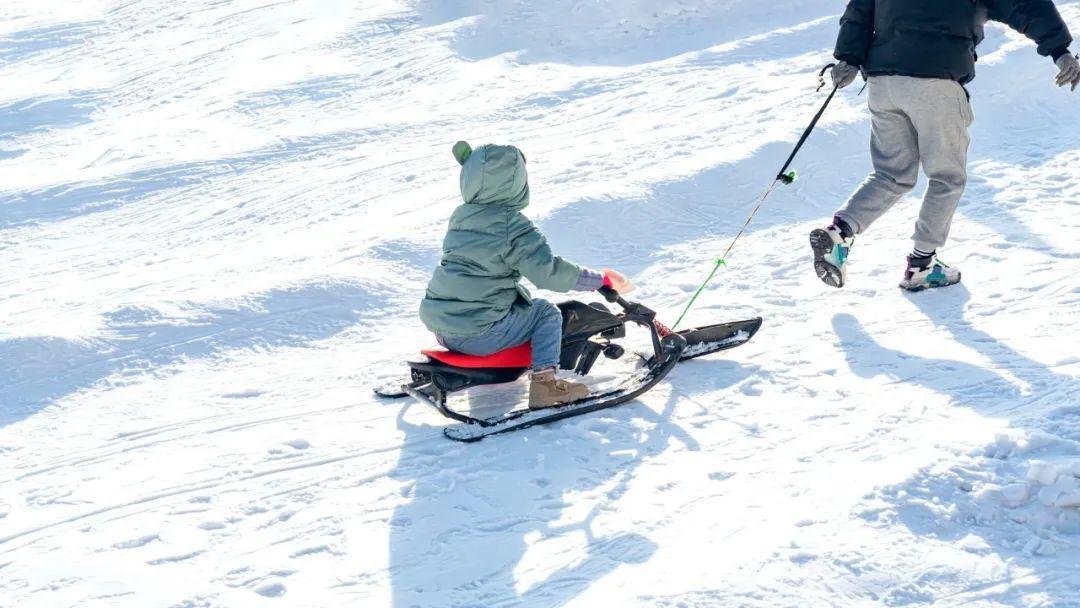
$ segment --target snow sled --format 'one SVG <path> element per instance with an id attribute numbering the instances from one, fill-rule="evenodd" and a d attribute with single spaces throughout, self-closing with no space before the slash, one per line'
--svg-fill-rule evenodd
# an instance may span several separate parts
<path id="1" fill-rule="evenodd" d="M 611 389 L 589 395 L 584 399 L 545 409 L 517 409 L 493 418 L 472 417 L 447 406 L 449 394 L 478 386 L 514 382 L 529 370 L 532 349 L 528 343 L 484 357 L 471 356 L 446 350 L 423 350 L 421 360 L 408 362 L 411 374 L 410 382 L 376 389 L 378 395 L 389 398 L 410 396 L 437 409 L 441 414 L 459 423 L 443 429 L 447 438 L 471 443 L 493 434 L 504 433 L 616 406 L 636 398 L 660 382 L 678 362 L 737 347 L 749 341 L 761 327 L 762 319 L 758 318 L 672 332 L 656 321 L 656 313 L 642 304 L 625 300 L 616 291 L 605 287 L 599 291 L 608 302 L 618 304 L 623 312 L 613 313 L 602 303 L 587 304 L 577 301 L 567 301 L 559 304 L 563 317 L 563 335 L 560 368 L 587 376 L 601 355 L 610 359 L 621 359 L 627 351 L 615 341 L 625 337 L 627 323 L 637 324 L 650 332 L 651 354 L 635 354 L 643 359 L 643 365 Z"/>

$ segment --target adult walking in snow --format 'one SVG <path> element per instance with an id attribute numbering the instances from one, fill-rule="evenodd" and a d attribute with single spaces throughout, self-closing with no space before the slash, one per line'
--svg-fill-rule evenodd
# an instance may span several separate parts
<path id="1" fill-rule="evenodd" d="M 915 186 L 920 163 L 929 181 L 913 237 L 914 245 L 900 286 L 911 291 L 959 283 L 961 272 L 937 259 L 937 250 L 945 244 L 956 207 L 965 188 L 969 133 L 973 116 L 965 84 L 974 79 L 975 49 L 982 40 L 986 20 L 1001 21 L 1036 42 L 1038 54 L 1052 58 L 1059 69 L 1055 83 L 1075 90 L 1080 82 L 1080 61 L 1068 51 L 1073 39 L 1052 0 L 850 0 L 843 16 L 834 55 L 839 61 L 830 73 L 836 87 L 849 86 L 861 70 L 868 82 L 871 117 L 871 156 L 874 169 L 836 214 L 831 225 L 810 233 L 817 275 L 827 284 L 841 288 L 846 280 L 846 264 L 855 236 L 862 233 Z"/>

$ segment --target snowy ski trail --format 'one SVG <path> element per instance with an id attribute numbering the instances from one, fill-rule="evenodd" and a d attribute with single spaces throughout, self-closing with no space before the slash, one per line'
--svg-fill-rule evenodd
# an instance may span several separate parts
<path id="1" fill-rule="evenodd" d="M 962 606 L 1080 606 L 1080 254 L 1080 121 L 1075 98 L 1053 87 L 1054 67 L 1018 35 L 990 27 L 971 89 L 975 113 L 970 182 L 943 258 L 964 271 L 964 284 L 932 293 L 905 294 L 896 289 L 918 200 L 909 196 L 855 245 L 848 288 L 832 291 L 814 277 L 806 239 L 867 173 L 867 112 L 855 86 L 840 94 L 795 163 L 801 180 L 776 192 L 684 325 L 765 317 L 755 340 L 730 352 L 686 362 L 643 398 L 614 409 L 464 446 L 442 438 L 442 418 L 417 404 L 376 398 L 370 389 L 405 372 L 400 362 L 431 341 L 414 314 L 457 194 L 453 141 L 515 143 L 529 155 L 534 216 L 559 253 L 593 267 L 619 267 L 641 287 L 634 296 L 674 318 L 739 226 L 823 98 L 814 92 L 816 71 L 829 60 L 840 4 L 821 0 L 778 0 L 767 10 L 747 0 L 645 1 L 253 0 L 48 3 L 8 0 L 0 20 L 0 358 L 0 606 Z M 1073 31 L 1080 31 L 1080 2 L 1058 2 Z"/>

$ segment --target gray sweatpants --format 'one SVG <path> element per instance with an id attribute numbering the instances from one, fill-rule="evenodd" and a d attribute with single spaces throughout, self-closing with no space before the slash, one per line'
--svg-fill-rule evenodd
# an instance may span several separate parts
<path id="1" fill-rule="evenodd" d="M 542 371 L 552 368 L 557 368 L 560 362 L 562 338 L 563 318 L 561 311 L 556 305 L 546 300 L 537 298 L 528 309 L 513 307 L 506 317 L 496 323 L 484 333 L 477 336 L 463 338 L 437 337 L 440 343 L 451 350 L 471 355 L 484 356 L 531 341 L 533 371 Z"/>
<path id="2" fill-rule="evenodd" d="M 869 107 L 872 115 L 871 156 L 874 169 L 837 213 L 856 233 L 862 233 L 916 185 L 920 162 L 929 181 L 913 237 L 915 248 L 931 252 L 944 245 L 948 236 L 952 219 L 966 184 L 966 167 L 969 142 L 968 130 L 974 118 L 965 90 L 952 80 L 917 78 L 902 76 L 876 76 L 869 79 Z"/>

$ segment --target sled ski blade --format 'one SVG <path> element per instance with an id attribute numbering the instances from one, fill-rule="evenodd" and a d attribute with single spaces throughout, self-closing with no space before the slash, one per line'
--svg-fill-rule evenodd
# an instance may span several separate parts
<path id="1" fill-rule="evenodd" d="M 740 346 L 752 339 L 762 325 L 763 321 L 761 317 L 752 319 L 718 324 L 680 331 L 676 332 L 687 340 L 687 347 L 683 350 L 680 361 L 684 361 Z"/>
<path id="2" fill-rule="evenodd" d="M 397 381 L 392 381 L 373 387 L 373 392 L 379 397 L 393 399 L 403 398 L 409 395 L 402 386 L 407 382 L 400 380 Z"/>
<path id="3" fill-rule="evenodd" d="M 653 387 L 663 379 L 679 361 L 683 345 L 679 343 L 670 353 L 663 363 L 655 367 L 641 370 L 626 380 L 617 388 L 566 405 L 538 410 L 520 410 L 509 413 L 499 418 L 485 419 L 479 424 L 460 424 L 444 428 L 444 435 L 450 439 L 463 442 L 475 442 L 492 435 L 521 430 L 531 427 L 614 407 L 635 399 Z"/>

